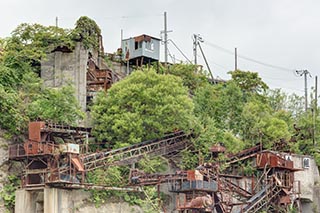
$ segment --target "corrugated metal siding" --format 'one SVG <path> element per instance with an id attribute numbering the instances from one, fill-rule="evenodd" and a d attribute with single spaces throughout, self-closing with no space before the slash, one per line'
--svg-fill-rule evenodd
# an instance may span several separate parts
<path id="1" fill-rule="evenodd" d="M 132 59 L 140 57 L 145 57 L 150 58 L 155 60 L 159 60 L 160 50 L 160 40 L 151 37 L 151 38 L 150 42 L 149 42 L 145 40 L 140 41 L 141 43 L 140 45 L 138 41 L 137 49 L 136 50 L 135 38 L 131 38 L 122 40 L 122 51 L 123 49 L 122 59 L 124 60 L 126 59 L 127 51 L 129 51 L 129 60 Z"/>

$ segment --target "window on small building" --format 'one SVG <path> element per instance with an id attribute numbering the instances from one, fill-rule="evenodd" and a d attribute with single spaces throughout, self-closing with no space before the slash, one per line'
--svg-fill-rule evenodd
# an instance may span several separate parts
<path id="1" fill-rule="evenodd" d="M 145 48 L 148 49 L 150 49 L 150 42 L 147 41 L 145 44 Z"/>
<path id="2" fill-rule="evenodd" d="M 146 43 L 146 47 L 145 48 L 149 50 L 154 51 L 154 44 L 152 40 L 151 41 L 147 41 Z"/>
<path id="3" fill-rule="evenodd" d="M 138 42 L 136 40 L 135 45 L 135 50 L 136 50 L 140 48 L 142 48 L 142 41 Z"/>
<path id="4" fill-rule="evenodd" d="M 310 168 L 310 158 L 303 158 L 303 168 Z"/>

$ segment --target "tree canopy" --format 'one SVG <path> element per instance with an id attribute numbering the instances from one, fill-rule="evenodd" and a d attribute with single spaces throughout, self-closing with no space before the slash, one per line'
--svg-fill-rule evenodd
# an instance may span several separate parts
<path id="1" fill-rule="evenodd" d="M 82 16 L 76 21 L 76 26 L 72 33 L 73 34 L 73 38 L 77 40 L 82 41 L 85 47 L 89 48 L 98 49 L 99 47 L 99 36 L 101 36 L 101 30 L 94 20 L 93 20 L 86 16 Z"/>
<path id="2" fill-rule="evenodd" d="M 92 108 L 92 115 L 94 122 L 94 132 L 98 139 L 107 141 L 122 146 L 160 137 L 165 133 L 180 129 L 187 130 L 191 128 L 193 105 L 192 101 L 188 94 L 187 88 L 183 87 L 181 79 L 172 75 L 162 75 L 158 74 L 152 69 L 148 70 L 146 69 L 142 71 L 136 71 L 125 79 L 119 82 L 109 89 L 107 94 L 102 93 L 98 96 Z"/>

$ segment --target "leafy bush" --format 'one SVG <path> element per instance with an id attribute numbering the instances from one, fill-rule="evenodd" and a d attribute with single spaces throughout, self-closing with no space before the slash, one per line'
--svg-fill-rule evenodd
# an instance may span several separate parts
<path id="1" fill-rule="evenodd" d="M 20 180 L 15 176 L 13 175 L 9 175 L 8 178 L 7 182 L 5 183 L 3 187 L 0 191 L 0 198 L 2 198 L 4 202 L 5 207 L 9 210 L 11 210 L 14 208 L 15 202 L 15 192 L 20 184 Z"/>

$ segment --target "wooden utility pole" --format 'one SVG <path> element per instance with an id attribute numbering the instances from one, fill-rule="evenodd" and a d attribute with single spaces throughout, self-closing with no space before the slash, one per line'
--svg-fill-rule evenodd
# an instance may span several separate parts
<path id="1" fill-rule="evenodd" d="M 313 129 L 313 144 L 315 147 L 316 143 L 316 119 L 318 115 L 318 109 L 317 111 L 318 106 L 317 102 L 318 96 L 317 98 L 318 94 L 317 96 L 318 91 L 317 93 L 318 81 L 317 76 L 315 76 L 315 96 L 314 111 L 314 115 L 313 119 L 314 117 L 313 126 L 314 124 Z"/>
<path id="2" fill-rule="evenodd" d="M 122 28 L 120 33 L 121 39 L 121 40 L 120 43 L 121 41 L 120 46 L 122 46 L 123 36 L 123 30 Z"/>
<path id="3" fill-rule="evenodd" d="M 164 12 L 164 50 L 165 64 L 167 67 L 168 59 L 168 38 L 167 23 L 167 14 L 168 13 Z"/>
<path id="4" fill-rule="evenodd" d="M 198 39 L 198 35 L 194 34 L 193 37 L 193 46 L 194 60 L 194 64 L 197 65 L 197 51 Z"/>
<path id="5" fill-rule="evenodd" d="M 296 73 L 300 75 L 301 76 L 303 75 L 304 76 L 305 86 L 305 110 L 307 113 L 308 104 L 308 100 L 307 85 L 307 76 L 308 74 L 311 78 L 311 76 L 308 70 L 296 70 Z"/>
<path id="6" fill-rule="evenodd" d="M 235 48 L 235 71 L 238 70 L 237 63 L 237 48 Z"/>
<path id="7" fill-rule="evenodd" d="M 56 15 L 55 24 L 56 22 L 56 27 L 58 27 L 58 17 Z"/>
<path id="8" fill-rule="evenodd" d="M 318 91 L 317 87 L 318 89 L 318 79 L 316 75 L 315 78 L 315 109 L 317 113 L 318 103 L 317 105 L 318 99 L 318 94 L 317 96 L 318 92 L 317 89 Z"/>

